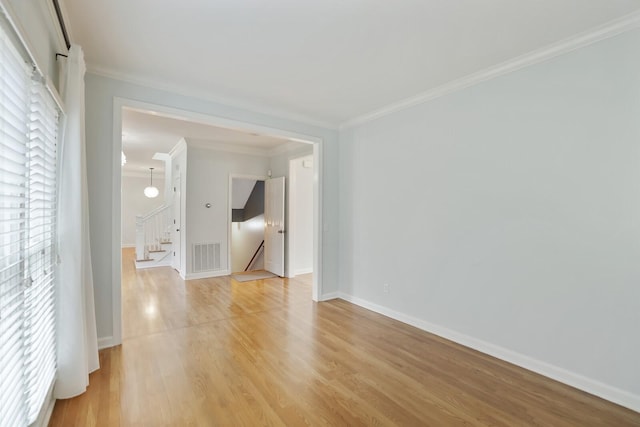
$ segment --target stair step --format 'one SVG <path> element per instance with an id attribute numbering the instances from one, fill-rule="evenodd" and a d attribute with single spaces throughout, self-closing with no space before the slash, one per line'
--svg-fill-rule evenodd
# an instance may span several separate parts
<path id="1" fill-rule="evenodd" d="M 166 252 L 166 250 L 150 250 L 147 252 L 152 253 L 159 253 Z"/>
<path id="2" fill-rule="evenodd" d="M 153 259 L 149 258 L 150 259 L 146 259 L 136 260 L 136 262 L 147 262 L 154 261 Z"/>

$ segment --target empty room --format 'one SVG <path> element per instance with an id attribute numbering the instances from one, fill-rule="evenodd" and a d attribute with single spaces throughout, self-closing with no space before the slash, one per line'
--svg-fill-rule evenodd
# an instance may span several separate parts
<path id="1" fill-rule="evenodd" d="M 91 0 L 0 0 L 0 426 L 460 426 L 640 426 L 640 49 L 640 4 L 635 0 L 425 1 Z"/>

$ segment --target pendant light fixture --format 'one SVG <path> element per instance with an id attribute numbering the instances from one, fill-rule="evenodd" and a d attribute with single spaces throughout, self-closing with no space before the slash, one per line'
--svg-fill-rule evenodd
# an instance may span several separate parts
<path id="1" fill-rule="evenodd" d="M 144 190 L 144 195 L 149 198 L 154 198 L 158 196 L 159 195 L 159 191 L 157 187 L 153 186 L 153 167 L 150 168 L 150 172 L 151 178 L 150 182 L 150 186 L 147 186 Z"/>

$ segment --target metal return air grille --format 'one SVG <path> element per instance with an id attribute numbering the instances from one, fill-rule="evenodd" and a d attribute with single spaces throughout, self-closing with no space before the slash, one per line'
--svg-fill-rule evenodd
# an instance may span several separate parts
<path id="1" fill-rule="evenodd" d="M 193 272 L 196 273 L 200 272 L 220 270 L 220 243 L 198 243 L 193 245 Z"/>

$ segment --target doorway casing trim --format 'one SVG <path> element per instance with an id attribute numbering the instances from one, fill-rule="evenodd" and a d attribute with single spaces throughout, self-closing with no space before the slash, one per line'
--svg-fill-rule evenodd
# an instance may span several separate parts
<path id="1" fill-rule="evenodd" d="M 317 301 L 327 298 L 322 298 L 322 251 L 323 243 L 322 239 L 323 189 L 322 171 L 323 163 L 323 142 L 322 138 L 258 124 L 211 115 L 120 97 L 114 97 L 113 102 L 112 163 L 112 226 L 113 232 L 111 244 L 112 252 L 112 328 L 113 332 L 109 342 L 102 342 L 102 348 L 118 345 L 122 343 L 122 305 L 121 283 L 122 265 L 121 242 L 121 186 L 122 116 L 122 109 L 126 107 L 140 111 L 159 114 L 165 117 L 177 119 L 186 119 L 199 123 L 239 130 L 253 132 L 313 145 L 314 172 L 314 246 L 312 300 Z"/>

